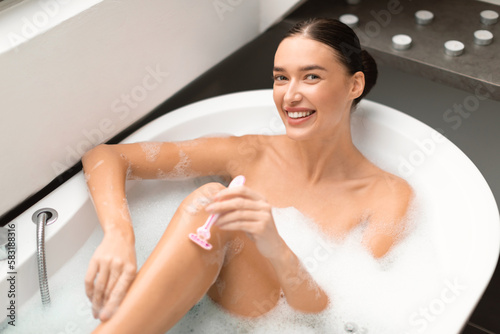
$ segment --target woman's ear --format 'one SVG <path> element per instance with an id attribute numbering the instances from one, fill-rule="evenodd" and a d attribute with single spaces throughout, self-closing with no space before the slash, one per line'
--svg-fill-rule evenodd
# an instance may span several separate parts
<path id="1" fill-rule="evenodd" d="M 353 100 L 357 98 L 362 95 L 365 85 L 365 77 L 363 72 L 359 71 L 355 73 L 354 74 L 351 79 L 352 84 L 351 89 L 351 97 Z"/>

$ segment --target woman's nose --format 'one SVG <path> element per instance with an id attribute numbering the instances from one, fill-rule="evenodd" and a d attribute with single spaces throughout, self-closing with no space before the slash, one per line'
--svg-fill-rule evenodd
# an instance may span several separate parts
<path id="1" fill-rule="evenodd" d="M 288 88 L 284 97 L 286 105 L 287 104 L 296 104 L 302 100 L 302 95 L 298 86 L 298 85 L 293 82 L 289 84 Z"/>

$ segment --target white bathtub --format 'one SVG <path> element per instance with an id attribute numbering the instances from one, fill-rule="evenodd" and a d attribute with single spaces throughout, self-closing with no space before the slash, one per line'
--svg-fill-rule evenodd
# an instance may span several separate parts
<path id="1" fill-rule="evenodd" d="M 432 201 L 436 204 L 439 224 L 432 225 L 432 236 L 442 264 L 450 279 L 457 279 L 464 288 L 460 293 L 460 298 L 437 315 L 426 326 L 425 333 L 459 333 L 471 314 L 490 280 L 497 263 L 500 247 L 500 224 L 497 206 L 487 183 L 474 165 L 459 149 L 428 126 L 394 109 L 369 101 L 363 101 L 353 115 L 353 135 L 355 143 L 370 159 L 380 166 L 409 179 L 416 177 L 431 190 Z M 36 259 L 35 225 L 31 220 L 32 213 L 43 207 L 55 208 L 59 215 L 58 221 L 46 228 L 46 243 L 49 283 L 52 275 L 81 247 L 98 224 L 92 205 L 88 197 L 83 176 L 81 172 L 13 221 L 16 227 L 17 258 L 15 267 L 16 277 L 16 312 L 20 311 L 31 296 L 39 294 Z M 142 128 L 125 140 L 125 142 L 152 141 L 175 141 L 216 134 L 278 134 L 285 130 L 275 110 L 271 89 L 231 94 L 213 98 L 192 104 L 167 114 Z M 6 300 L 8 286 L 6 273 L 11 271 L 4 260 L 0 265 L 2 277 L 0 288 L 2 305 L 0 309 L 5 310 L 10 300 Z M 0 322 L 8 320 L 2 312 Z M 83 285 L 83 277 L 74 277 L 74 280 L 81 280 Z"/>

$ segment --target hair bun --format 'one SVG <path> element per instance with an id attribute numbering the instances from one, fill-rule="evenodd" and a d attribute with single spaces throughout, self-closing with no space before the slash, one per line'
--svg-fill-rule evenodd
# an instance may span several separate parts
<path id="1" fill-rule="evenodd" d="M 378 71 L 376 62 L 373 58 L 366 50 L 362 50 L 360 54 L 363 68 L 363 72 L 365 76 L 365 87 L 362 95 L 357 99 L 361 99 L 369 93 L 372 88 L 376 83 L 378 75 Z"/>

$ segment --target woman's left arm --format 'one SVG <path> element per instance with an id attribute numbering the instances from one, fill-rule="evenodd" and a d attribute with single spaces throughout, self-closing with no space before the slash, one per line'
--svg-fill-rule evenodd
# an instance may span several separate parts
<path id="1" fill-rule="evenodd" d="M 317 284 L 279 234 L 276 228 L 272 214 L 272 207 L 262 196 L 244 185 L 225 189 L 218 193 L 214 199 L 214 202 L 206 207 L 207 211 L 220 215 L 215 225 L 224 230 L 244 231 L 247 235 L 256 245 L 261 254 L 269 260 L 274 268 L 288 303 L 293 308 L 302 312 L 311 313 L 317 313 L 322 311 L 328 306 L 328 296 Z"/>

